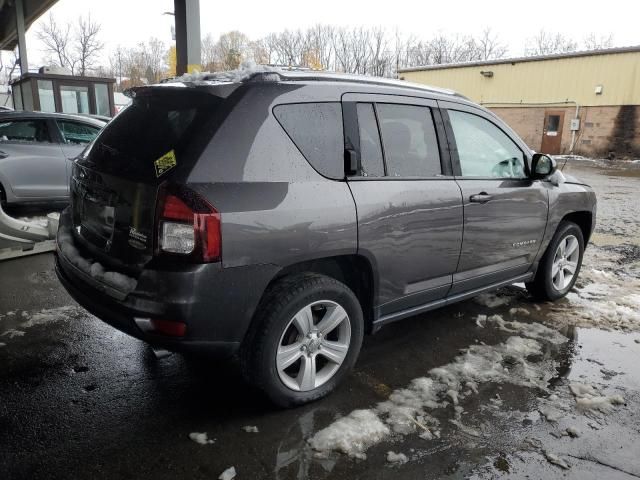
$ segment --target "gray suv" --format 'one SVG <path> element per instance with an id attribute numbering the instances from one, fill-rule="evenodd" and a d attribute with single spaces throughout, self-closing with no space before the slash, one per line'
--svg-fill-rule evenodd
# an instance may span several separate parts
<path id="1" fill-rule="evenodd" d="M 364 336 L 386 324 L 516 282 L 524 282 L 535 296 L 552 301 L 565 295 L 577 279 L 584 250 L 595 224 L 596 199 L 592 189 L 573 178 L 558 180 L 553 158 L 533 153 L 497 116 L 452 92 L 389 80 L 309 72 L 281 71 L 248 74 L 242 78 L 212 75 L 135 89 L 132 105 L 113 120 L 75 162 L 71 183 L 71 205 L 61 216 L 57 244 L 56 272 L 69 293 L 89 311 L 115 327 L 159 348 L 237 354 L 246 378 L 279 405 L 292 406 L 321 398 L 335 388 L 356 361 Z"/>

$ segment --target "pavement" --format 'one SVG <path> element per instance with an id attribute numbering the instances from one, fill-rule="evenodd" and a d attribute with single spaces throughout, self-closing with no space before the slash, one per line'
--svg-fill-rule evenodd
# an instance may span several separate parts
<path id="1" fill-rule="evenodd" d="M 575 292 L 555 304 L 535 304 L 519 285 L 503 289 L 495 295 L 472 300 L 393 324 L 366 339 L 357 367 L 336 392 L 321 401 L 293 410 L 279 410 L 241 381 L 235 363 L 176 354 L 158 360 L 148 346 L 111 328 L 75 305 L 55 278 L 51 253 L 0 262 L 0 470 L 3 479 L 86 479 L 165 478 L 214 479 L 232 465 L 239 479 L 276 479 L 595 478 L 640 478 L 640 318 L 633 302 L 640 301 L 640 223 L 637 200 L 640 187 L 640 169 L 601 162 L 571 162 L 565 169 L 594 185 L 599 197 L 598 227 Z M 512 340 L 529 336 L 540 351 L 520 359 L 501 356 L 502 380 L 490 381 L 475 372 L 476 383 L 456 402 L 442 400 L 436 407 L 423 405 L 421 415 L 411 419 L 419 425 L 370 442 L 365 450 L 366 459 L 349 457 L 341 448 L 320 452 L 312 448 L 308 440 L 357 409 L 372 409 L 412 385 L 412 380 L 432 375 L 436 367 L 458 365 L 468 352 L 486 351 L 492 354 Z M 600 408 L 584 407 L 582 399 L 609 398 Z M 424 416 L 433 428 L 430 440 L 419 435 Z M 541 371 L 539 382 L 521 382 L 518 375 Z M 192 432 L 205 433 L 211 442 L 200 444 L 189 437 Z M 537 333 L 551 328 L 561 340 L 548 341 Z M 389 451 L 405 454 L 407 461 L 387 461 Z M 573 393 L 571 386 L 592 387 L 594 394 Z M 247 426 L 257 427 L 258 432 L 246 432 Z"/>

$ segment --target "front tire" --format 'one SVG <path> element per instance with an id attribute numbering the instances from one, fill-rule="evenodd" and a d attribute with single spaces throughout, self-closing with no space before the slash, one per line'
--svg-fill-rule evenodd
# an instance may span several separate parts
<path id="1" fill-rule="evenodd" d="M 538 299 L 554 301 L 565 296 L 575 284 L 581 267 L 584 250 L 584 240 L 581 228 L 573 222 L 563 221 L 558 227 L 539 265 L 533 282 L 526 284 L 528 290 Z"/>
<path id="2" fill-rule="evenodd" d="M 259 306 L 251 328 L 243 342 L 240 354 L 241 366 L 246 380 L 261 389 L 277 405 L 287 407 L 301 405 L 321 398 L 333 391 L 355 363 L 361 347 L 364 333 L 364 322 L 361 306 L 355 295 L 347 286 L 332 278 L 312 273 L 304 273 L 285 277 L 269 288 Z"/>

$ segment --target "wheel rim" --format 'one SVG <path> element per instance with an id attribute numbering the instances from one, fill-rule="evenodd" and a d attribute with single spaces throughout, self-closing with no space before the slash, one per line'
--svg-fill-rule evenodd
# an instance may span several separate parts
<path id="1" fill-rule="evenodd" d="M 571 283 L 575 277 L 578 266 L 580 252 L 578 239 L 573 235 L 568 235 L 561 240 L 556 250 L 553 261 L 551 274 L 552 278 L 552 283 L 557 290 L 561 291 L 567 288 Z"/>
<path id="2" fill-rule="evenodd" d="M 349 351 L 351 336 L 351 329 L 349 317 L 344 308 L 335 302 L 327 300 L 321 300 L 309 304 L 296 313 L 286 326 L 278 344 L 275 362 L 280 380 L 289 388 L 296 391 L 309 391 L 320 387 L 334 376 L 344 361 Z"/>

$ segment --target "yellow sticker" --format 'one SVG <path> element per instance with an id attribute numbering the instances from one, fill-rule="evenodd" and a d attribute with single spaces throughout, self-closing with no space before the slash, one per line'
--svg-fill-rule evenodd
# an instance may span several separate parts
<path id="1" fill-rule="evenodd" d="M 165 154 L 156 160 L 155 160 L 154 164 L 157 178 L 165 173 L 169 170 L 176 166 L 177 162 L 174 150 L 171 150 Z"/>

